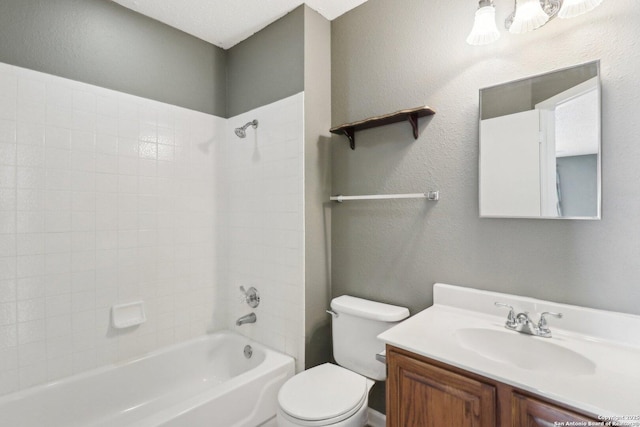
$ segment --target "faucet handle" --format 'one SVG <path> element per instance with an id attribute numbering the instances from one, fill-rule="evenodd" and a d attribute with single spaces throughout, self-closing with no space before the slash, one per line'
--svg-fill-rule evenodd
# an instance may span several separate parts
<path id="1" fill-rule="evenodd" d="M 509 308 L 510 310 L 508 314 L 508 316 L 506 324 L 507 327 L 513 328 L 517 325 L 515 312 L 514 307 L 508 304 L 499 302 L 495 302 L 494 305 L 497 307 Z"/>
<path id="2" fill-rule="evenodd" d="M 244 286 L 241 285 L 239 288 L 240 292 L 238 296 L 238 302 L 241 303 L 246 303 L 247 301 L 247 292 Z"/>
<path id="3" fill-rule="evenodd" d="M 251 287 L 247 290 L 245 290 L 244 286 L 240 286 L 240 293 L 241 291 L 240 302 L 242 303 L 246 302 L 251 308 L 255 308 L 259 305 L 260 301 L 260 296 L 258 292 L 255 287 Z"/>
<path id="4" fill-rule="evenodd" d="M 562 318 L 563 314 L 562 313 L 550 312 L 544 312 L 540 315 L 540 319 L 538 323 L 538 327 L 541 332 L 545 332 L 549 334 L 550 330 L 548 327 L 547 321 L 545 316 L 549 315 L 558 318 Z"/>

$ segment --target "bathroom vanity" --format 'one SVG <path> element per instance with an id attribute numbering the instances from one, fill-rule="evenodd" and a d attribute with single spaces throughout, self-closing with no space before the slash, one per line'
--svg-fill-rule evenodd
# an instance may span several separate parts
<path id="1" fill-rule="evenodd" d="M 476 426 L 480 427 L 535 426 L 553 426 L 560 422 L 598 422 L 598 417 L 580 413 L 563 405 L 512 386 L 391 346 L 387 350 L 388 371 L 387 392 L 387 427 Z"/>
<path id="2" fill-rule="evenodd" d="M 640 426 L 640 316 L 609 312 L 510 295 L 440 284 L 434 285 L 434 305 L 378 336 L 387 344 L 387 427 L 463 426 L 499 427 L 591 425 Z M 551 318 L 548 325 L 552 337 L 533 336 L 505 328 L 509 316 L 507 310 L 494 306 L 495 301 L 513 306 L 515 313 L 527 313 L 530 318 L 537 320 L 542 312 L 563 313 L 562 319 Z"/>

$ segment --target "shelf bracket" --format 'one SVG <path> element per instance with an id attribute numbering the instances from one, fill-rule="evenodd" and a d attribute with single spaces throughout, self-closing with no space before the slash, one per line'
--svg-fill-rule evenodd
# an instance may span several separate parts
<path id="1" fill-rule="evenodd" d="M 419 135 L 418 122 L 418 117 L 419 117 L 417 113 L 414 113 L 407 115 L 407 119 L 411 126 L 412 127 L 414 139 L 418 139 Z"/>
<path id="2" fill-rule="evenodd" d="M 343 134 L 348 138 L 350 144 L 350 148 L 355 151 L 355 131 L 354 127 L 348 127 L 343 130 Z"/>

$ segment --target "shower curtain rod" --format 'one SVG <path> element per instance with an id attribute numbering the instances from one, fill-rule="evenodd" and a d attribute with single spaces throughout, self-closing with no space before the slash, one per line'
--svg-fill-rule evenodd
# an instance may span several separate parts
<path id="1" fill-rule="evenodd" d="M 377 200 L 400 199 L 426 199 L 430 201 L 439 201 L 439 191 L 430 191 L 426 193 L 395 194 L 383 195 L 369 195 L 351 196 L 347 196 L 339 195 L 330 197 L 330 201 L 336 201 L 340 203 L 345 201 L 368 200 Z"/>

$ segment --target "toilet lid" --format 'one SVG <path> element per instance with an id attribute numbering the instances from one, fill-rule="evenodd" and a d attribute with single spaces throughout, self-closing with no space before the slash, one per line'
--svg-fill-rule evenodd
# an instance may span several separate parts
<path id="1" fill-rule="evenodd" d="M 367 385 L 366 378 L 360 375 L 339 366 L 327 363 L 310 369 L 296 375 L 285 383 L 279 391 L 278 399 L 281 409 L 289 415 L 299 420 L 312 421 L 317 421 L 337 418 L 344 419 L 356 412 L 365 400 L 367 392 Z"/>

